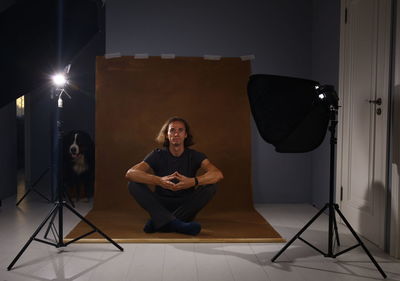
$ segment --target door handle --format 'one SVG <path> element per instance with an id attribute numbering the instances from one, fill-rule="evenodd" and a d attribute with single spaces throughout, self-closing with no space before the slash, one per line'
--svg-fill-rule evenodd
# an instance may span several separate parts
<path id="1" fill-rule="evenodd" d="M 376 105 L 381 105 L 382 104 L 382 100 L 383 99 L 379 98 L 375 100 L 369 100 L 369 103 L 372 103 Z"/>

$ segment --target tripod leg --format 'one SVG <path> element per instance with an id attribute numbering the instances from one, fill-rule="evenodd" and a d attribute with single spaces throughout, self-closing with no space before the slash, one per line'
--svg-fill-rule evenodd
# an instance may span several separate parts
<path id="1" fill-rule="evenodd" d="M 50 202 L 52 201 L 49 199 L 44 195 L 40 192 L 35 189 L 34 190 L 35 192 L 47 201 Z"/>
<path id="2" fill-rule="evenodd" d="M 74 209 L 67 204 L 65 204 L 66 207 L 77 216 L 86 223 L 90 226 L 106 239 L 120 250 L 123 251 L 123 248 L 121 247 L 109 237 L 94 225 L 88 220 L 80 214 Z"/>
<path id="3" fill-rule="evenodd" d="M 381 274 L 385 279 L 387 277 L 385 273 L 376 261 L 364 244 L 360 238 L 354 230 L 350 224 L 344 216 L 339 209 L 337 205 L 336 204 L 335 209 L 353 235 L 354 237 L 358 242 L 364 250 L 370 259 Z"/>
<path id="4" fill-rule="evenodd" d="M 41 175 L 34 181 L 32 185 L 31 184 L 28 190 L 23 196 L 16 204 L 18 206 L 23 199 L 29 194 L 29 192 L 33 190 L 34 191 L 40 195 L 42 197 L 49 202 L 51 202 L 51 200 L 50 200 L 41 193 L 34 189 L 34 188 L 40 181 L 43 177 L 49 170 L 49 168 L 47 168 L 47 169 L 43 171 Z"/>
<path id="5" fill-rule="evenodd" d="M 47 216 L 42 222 L 33 234 L 14 259 L 7 268 L 7 270 L 11 270 L 14 265 L 24 252 L 30 244 L 32 242 L 43 227 L 50 218 L 57 210 L 58 206 L 56 204 Z"/>
<path id="6" fill-rule="evenodd" d="M 19 205 L 21 201 L 23 201 L 24 198 L 30 193 L 32 189 L 30 187 L 28 190 L 21 198 L 16 204 L 17 207 Z"/>
<path id="7" fill-rule="evenodd" d="M 318 218 L 325 210 L 330 205 L 326 204 L 308 223 L 287 243 L 271 260 L 273 263 L 291 244 L 298 238 L 299 238 L 302 233 Z"/>
<path id="8" fill-rule="evenodd" d="M 340 241 L 338 231 L 336 216 L 334 214 L 333 219 L 334 217 L 333 223 L 334 221 L 334 227 L 335 235 L 338 247 L 339 245 L 340 247 Z"/>
<path id="9" fill-rule="evenodd" d="M 55 218 L 57 214 L 57 212 L 54 212 L 52 217 L 51 218 L 47 229 L 45 233 L 44 238 L 47 239 L 48 234 L 51 228 L 54 223 Z"/>

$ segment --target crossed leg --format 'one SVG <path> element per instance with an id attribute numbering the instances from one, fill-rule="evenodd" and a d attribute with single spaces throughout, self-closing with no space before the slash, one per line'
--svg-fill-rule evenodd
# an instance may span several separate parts
<path id="1" fill-rule="evenodd" d="M 151 191 L 147 185 L 142 183 L 130 182 L 128 186 L 129 191 L 141 207 L 149 213 L 153 225 L 156 230 L 162 229 L 165 226 L 174 221 L 178 220 L 184 222 L 191 222 L 200 210 L 205 207 L 215 194 L 217 186 L 215 184 L 200 186 L 184 197 L 166 197 L 160 196 L 156 193 Z"/>

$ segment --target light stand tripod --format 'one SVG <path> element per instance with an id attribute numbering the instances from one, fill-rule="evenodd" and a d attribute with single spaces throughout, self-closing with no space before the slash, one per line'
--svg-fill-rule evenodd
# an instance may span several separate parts
<path id="1" fill-rule="evenodd" d="M 294 236 L 271 260 L 273 262 L 297 239 L 302 241 L 309 246 L 320 253 L 325 257 L 335 258 L 359 246 L 361 246 L 370 259 L 384 278 L 388 277 L 376 261 L 352 227 L 340 210 L 338 204 L 334 203 L 334 193 L 335 157 L 335 146 L 337 142 L 335 131 L 337 123 L 337 113 L 338 107 L 330 104 L 330 123 L 329 130 L 331 135 L 330 140 L 330 171 L 329 202 Z M 328 243 L 328 251 L 327 254 L 299 236 L 328 208 L 329 218 Z M 359 243 L 335 254 L 333 250 L 333 232 L 334 230 L 338 246 L 340 245 L 335 214 L 336 211 L 340 217 L 351 232 L 355 239 Z"/>
<path id="2" fill-rule="evenodd" d="M 63 88 L 57 90 L 59 91 L 58 96 L 58 101 L 54 100 L 57 104 L 55 117 L 57 123 L 56 125 L 57 129 L 53 142 L 53 183 L 57 192 L 57 199 L 54 206 L 50 212 L 35 231 L 14 259 L 6 269 L 11 270 L 14 265 L 28 247 L 33 240 L 56 247 L 56 248 L 65 247 L 72 243 L 77 241 L 93 233 L 97 232 L 120 250 L 123 251 L 123 248 L 121 247 L 104 233 L 69 205 L 66 202 L 63 198 L 62 177 L 61 169 L 62 161 L 62 128 L 60 118 L 62 106 L 62 94 L 65 92 Z M 69 210 L 92 228 L 92 231 L 82 235 L 66 243 L 63 240 L 63 211 L 64 207 Z M 58 235 L 55 242 L 35 238 L 50 218 L 53 217 L 58 213 Z"/>

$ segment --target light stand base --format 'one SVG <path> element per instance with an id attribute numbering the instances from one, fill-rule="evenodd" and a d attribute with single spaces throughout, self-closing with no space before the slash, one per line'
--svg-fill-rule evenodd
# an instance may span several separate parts
<path id="1" fill-rule="evenodd" d="M 349 223 L 340 210 L 338 204 L 333 204 L 333 207 L 328 202 L 298 233 L 270 260 L 273 262 L 297 239 L 302 241 L 325 257 L 335 258 L 359 246 L 361 246 L 370 259 L 381 274 L 385 278 L 387 277 L 385 273 L 376 261 L 360 238 Z M 338 245 L 340 245 L 335 216 L 335 212 L 338 214 L 352 234 L 357 241 L 359 243 L 337 253 L 333 253 L 332 246 L 328 247 L 328 253 L 324 252 L 301 237 L 301 234 L 323 213 L 327 209 L 333 209 L 333 215 L 334 219 L 333 221 L 334 225 L 333 226 L 335 230 L 335 234 L 337 241 Z M 331 235 L 328 239 L 332 239 Z"/>
<path id="2" fill-rule="evenodd" d="M 51 163 L 52 163 L 52 189 L 57 192 L 57 200 L 54 206 L 50 212 L 35 231 L 7 268 L 10 271 L 14 265 L 25 251 L 33 240 L 59 248 L 60 247 L 64 247 L 85 237 L 93 233 L 97 232 L 110 242 L 121 251 L 124 249 L 120 246 L 104 233 L 88 220 L 77 212 L 74 208 L 67 204 L 63 198 L 63 196 L 67 195 L 63 188 L 62 171 L 63 141 L 61 114 L 63 102 L 62 99 L 62 94 L 64 93 L 68 95 L 63 88 L 57 88 L 58 94 L 55 92 L 52 93 L 51 98 L 52 102 L 56 104 L 52 119 L 53 133 L 52 147 L 53 151 Z M 65 207 L 91 227 L 92 231 L 78 237 L 64 244 L 63 229 L 63 210 Z M 50 219 L 50 222 L 47 230 L 45 236 L 46 237 L 50 229 L 55 233 L 55 242 L 36 238 L 38 234 L 44 226 Z M 53 225 L 56 215 L 58 215 L 58 229 Z M 44 172 L 37 181 L 45 174 Z"/>
<path id="3" fill-rule="evenodd" d="M 385 273 L 370 253 L 362 241 L 340 210 L 338 204 L 334 203 L 334 186 L 335 164 L 335 148 L 337 140 L 335 135 L 335 131 L 337 123 L 337 106 L 330 105 L 330 123 L 329 130 L 331 135 L 330 138 L 330 168 L 329 191 L 329 202 L 288 242 L 271 260 L 273 262 L 297 239 L 302 241 L 325 257 L 335 258 L 342 254 L 347 252 L 359 246 L 361 246 L 383 277 L 387 277 Z M 300 237 L 303 232 L 323 213 L 328 208 L 329 218 L 328 241 L 328 252 L 326 253 L 316 247 L 307 241 Z M 333 250 L 333 235 L 334 230 L 338 246 L 340 244 L 335 214 L 338 214 L 351 232 L 355 239 L 359 243 L 335 254 Z"/>
<path id="4" fill-rule="evenodd" d="M 80 214 L 72 207 L 68 205 L 65 201 L 57 201 L 54 206 L 50 212 L 35 231 L 14 259 L 7 268 L 7 270 L 11 270 L 15 264 L 25 251 L 28 247 L 32 241 L 36 241 L 56 247 L 56 248 L 65 247 L 72 243 L 77 241 L 93 233 L 97 232 L 101 235 L 121 251 L 124 249 L 121 247 L 92 223 Z M 65 207 L 82 220 L 92 228 L 92 231 L 82 235 L 66 243 L 64 243 L 62 235 L 63 235 L 63 208 Z M 43 240 L 36 237 L 41 230 L 49 220 L 50 218 L 54 219 L 57 214 L 59 219 L 59 228 L 57 233 L 55 242 Z M 53 220 L 49 223 L 53 224 Z"/>

